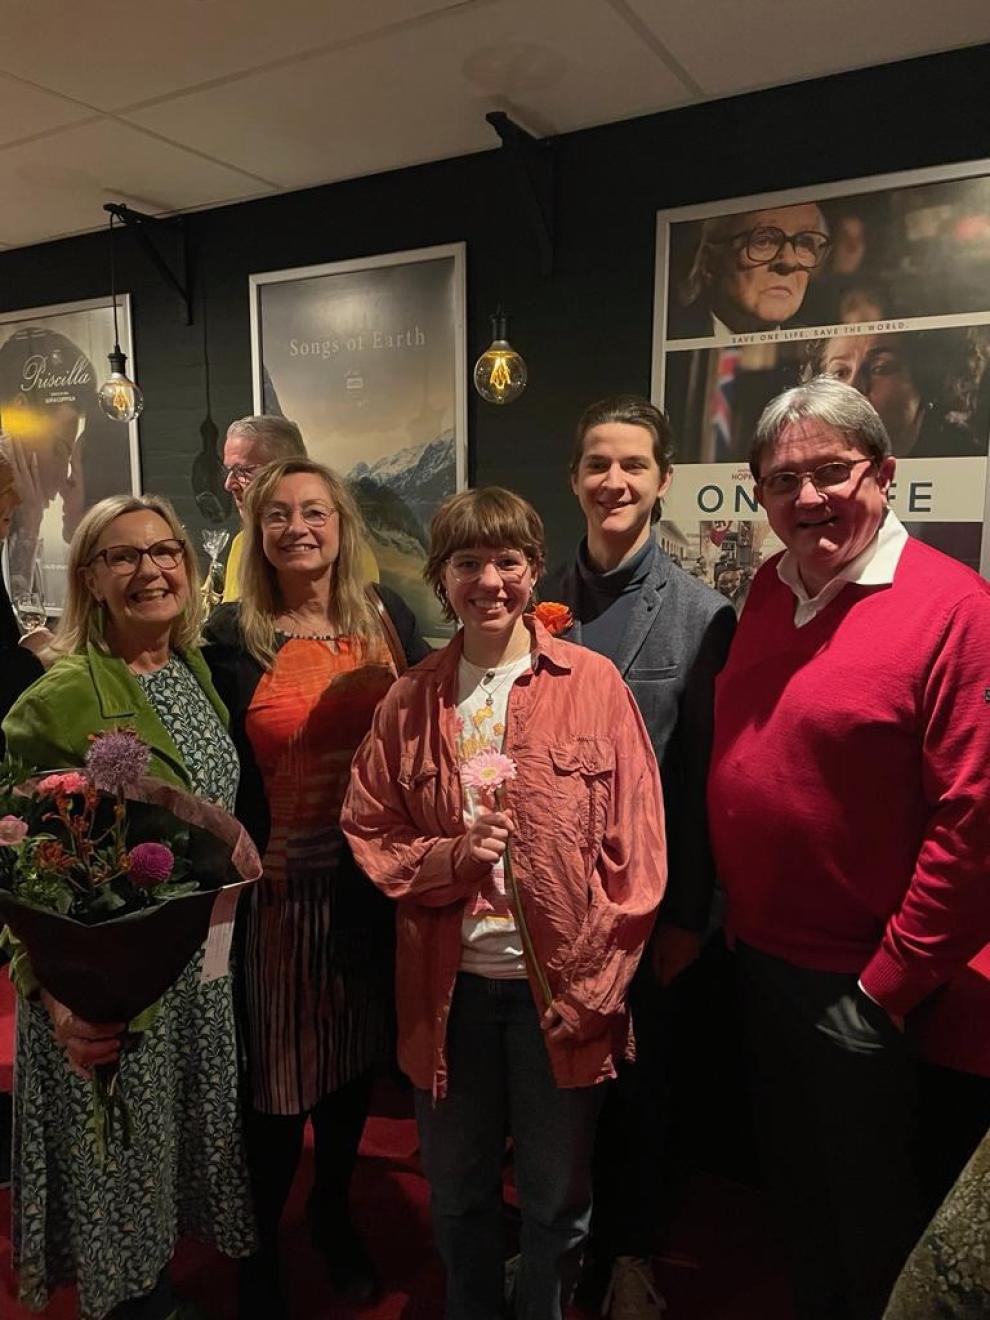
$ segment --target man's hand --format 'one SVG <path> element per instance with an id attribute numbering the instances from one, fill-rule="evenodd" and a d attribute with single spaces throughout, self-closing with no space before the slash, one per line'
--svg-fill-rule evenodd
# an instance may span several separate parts
<path id="1" fill-rule="evenodd" d="M 455 869 L 460 877 L 464 870 L 470 875 L 491 867 L 503 857 L 514 826 L 510 813 L 497 811 L 480 814 L 472 823 L 462 840 Z"/>
<path id="2" fill-rule="evenodd" d="M 653 971 L 662 988 L 666 988 L 689 966 L 698 958 L 701 947 L 701 938 L 698 933 L 673 925 L 660 924 L 654 933 L 651 946 L 651 954 Z"/>
<path id="3" fill-rule="evenodd" d="M 74 1015 L 69 1008 L 42 989 L 40 996 L 52 1022 L 55 1039 L 65 1050 L 69 1066 L 76 1075 L 85 1080 L 90 1079 L 92 1067 L 116 1062 L 120 1055 L 121 1037 L 126 1032 L 126 1023 L 92 1024 Z"/>

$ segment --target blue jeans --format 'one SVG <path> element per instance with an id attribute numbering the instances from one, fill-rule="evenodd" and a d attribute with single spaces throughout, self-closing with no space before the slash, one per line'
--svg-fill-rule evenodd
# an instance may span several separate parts
<path id="1" fill-rule="evenodd" d="M 605 1085 L 561 1090 L 554 1082 L 532 993 L 526 980 L 494 980 L 464 973 L 458 976 L 447 1030 L 448 1096 L 434 1104 L 430 1092 L 416 1091 L 416 1109 L 425 1171 L 430 1185 L 434 1234 L 447 1274 L 446 1320 L 496 1320 L 505 1315 L 505 1285 L 502 1222 L 502 1178 L 506 1134 L 512 1135 L 521 1219 L 521 1257 L 514 1295 L 514 1313 L 518 1320 L 560 1320 L 576 1280 L 591 1213 L 591 1160 L 597 1119 L 605 1092 Z"/>

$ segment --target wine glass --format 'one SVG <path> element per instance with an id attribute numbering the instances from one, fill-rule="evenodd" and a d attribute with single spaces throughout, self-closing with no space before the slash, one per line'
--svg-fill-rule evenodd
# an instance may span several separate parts
<path id="1" fill-rule="evenodd" d="M 205 606 L 208 610 L 213 608 L 218 602 L 222 593 L 222 580 L 218 587 L 217 578 L 221 576 L 218 570 L 218 559 L 230 540 L 230 531 L 222 528 L 207 528 L 201 532 L 201 541 L 209 559 L 208 568 L 204 579 L 202 593 Z"/>
<path id="2" fill-rule="evenodd" d="M 28 634 L 46 626 L 47 622 L 47 610 L 42 593 L 35 591 L 28 591 L 17 594 L 12 603 L 19 622 L 24 632 Z"/>

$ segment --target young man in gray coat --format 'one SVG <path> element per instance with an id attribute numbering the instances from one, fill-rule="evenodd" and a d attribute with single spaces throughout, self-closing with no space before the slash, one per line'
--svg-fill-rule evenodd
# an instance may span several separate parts
<path id="1" fill-rule="evenodd" d="M 666 1072 L 663 991 L 697 956 L 709 919 L 714 881 L 705 800 L 711 742 L 714 679 L 724 663 L 736 621 L 731 603 L 671 562 L 651 533 L 672 478 L 672 436 L 666 417 L 645 398 L 626 394 L 592 404 L 579 421 L 571 465 L 571 486 L 587 519 L 587 533 L 570 565 L 550 575 L 541 585 L 540 598 L 569 606 L 574 623 L 564 636 L 611 658 L 639 704 L 661 769 L 667 823 L 669 880 L 653 939 L 632 985 L 631 1001 L 637 1044 L 637 1063 L 625 1065 L 607 1099 L 597 1137 L 592 1248 L 599 1271 L 610 1270 L 603 1313 L 615 1320 L 658 1320 L 664 1307 L 652 1273 L 662 1182 Z"/>

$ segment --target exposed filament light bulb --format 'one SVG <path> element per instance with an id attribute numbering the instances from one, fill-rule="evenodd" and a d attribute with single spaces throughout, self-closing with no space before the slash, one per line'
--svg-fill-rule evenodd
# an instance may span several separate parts
<path id="1" fill-rule="evenodd" d="M 112 420 L 124 423 L 134 420 L 143 411 L 144 401 L 142 390 L 126 375 L 126 357 L 116 342 L 113 352 L 108 355 L 111 371 L 109 377 L 100 388 L 97 395 L 100 407 L 104 414 Z"/>
<path id="2" fill-rule="evenodd" d="M 523 392 L 527 383 L 527 369 L 524 360 L 508 341 L 507 332 L 508 316 L 499 310 L 491 318 L 493 340 L 488 348 L 478 359 L 474 368 L 473 377 L 476 390 L 485 401 L 498 405 L 511 403 Z"/>

